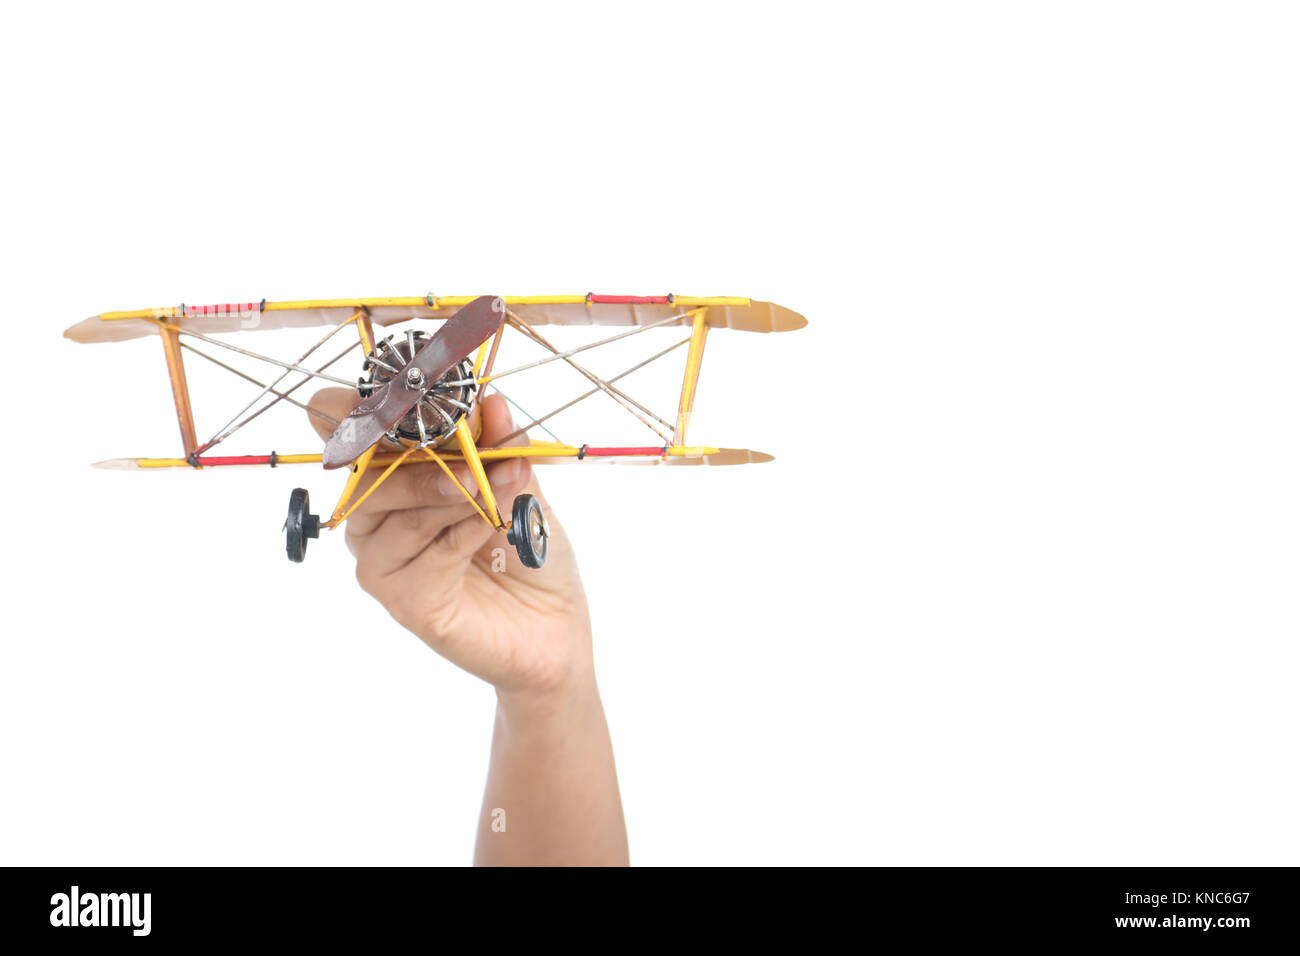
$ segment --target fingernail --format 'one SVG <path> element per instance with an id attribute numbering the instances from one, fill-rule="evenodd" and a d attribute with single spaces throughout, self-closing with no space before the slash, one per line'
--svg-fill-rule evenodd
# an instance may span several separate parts
<path id="1" fill-rule="evenodd" d="M 460 494 L 460 490 L 452 479 L 445 474 L 438 479 L 438 487 L 442 494 L 450 496 L 451 495 Z"/>
<path id="2" fill-rule="evenodd" d="M 519 480 L 521 468 L 521 462 L 517 458 L 502 466 L 500 481 L 502 485 L 507 486 L 512 485 Z"/>

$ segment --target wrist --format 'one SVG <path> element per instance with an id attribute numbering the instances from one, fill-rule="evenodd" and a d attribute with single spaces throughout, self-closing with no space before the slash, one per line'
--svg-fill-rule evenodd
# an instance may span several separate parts
<path id="1" fill-rule="evenodd" d="M 593 668 L 586 667 L 567 676 L 564 681 L 548 688 L 496 688 L 499 715 L 510 725 L 535 727 L 590 712 L 593 706 L 600 707 L 599 696 Z"/>

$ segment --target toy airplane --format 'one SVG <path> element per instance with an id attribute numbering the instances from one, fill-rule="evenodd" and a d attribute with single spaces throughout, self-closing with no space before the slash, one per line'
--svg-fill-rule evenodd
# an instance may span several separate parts
<path id="1" fill-rule="evenodd" d="M 490 526 L 505 533 L 525 566 L 538 569 L 545 562 L 549 530 L 536 497 L 524 493 L 515 499 L 509 521 L 499 510 L 483 464 L 513 457 L 541 463 L 598 461 L 679 465 L 729 465 L 772 460 L 770 455 L 746 450 L 686 444 L 707 333 L 712 327 L 768 333 L 805 327 L 805 318 L 780 306 L 737 297 L 625 296 L 586 294 L 573 296 L 376 298 L 186 306 L 99 314 L 66 330 L 65 336 L 79 342 L 110 342 L 158 333 L 163 346 L 184 448 L 184 457 L 119 459 L 98 464 L 114 468 L 210 467 L 320 463 L 327 469 L 351 466 L 343 491 L 328 521 L 310 513 L 306 489 L 292 491 L 284 530 L 289 559 L 302 562 L 309 539 L 318 537 L 320 528 L 337 529 L 400 465 L 431 461 L 446 473 Z M 501 379 L 559 361 L 584 375 L 592 388 L 566 404 L 529 422 L 492 447 L 478 447 L 476 399 Z M 657 437 L 651 445 L 590 446 L 530 438 L 528 445 L 505 445 L 597 392 L 608 396 Z M 214 456 L 213 448 L 282 400 L 337 426 L 321 453 Z M 182 351 L 193 352 L 260 388 L 259 394 L 208 439 L 198 442 Z M 675 422 L 659 417 L 613 383 L 683 346 L 687 351 Z M 581 353 L 655 328 L 689 327 L 689 335 L 618 375 L 602 379 L 574 358 Z M 279 360 L 214 337 L 214 333 L 260 330 L 327 325 L 328 333 L 294 361 Z M 294 399 L 291 394 L 313 378 L 356 389 L 361 401 L 341 423 Z M 631 327 L 576 348 L 557 350 L 535 329 L 546 324 Z M 547 350 L 545 358 L 502 371 L 494 369 L 499 347 L 508 329 Z M 184 340 L 204 343 L 263 361 L 280 372 L 266 385 Z M 314 369 L 303 364 L 330 339 L 347 328 L 357 337 L 343 352 Z M 364 353 L 361 378 L 353 382 L 325 371 L 359 347 Z M 434 332 L 409 328 L 377 340 L 374 325 L 389 326 L 423 320 L 442 322 Z M 464 462 L 475 489 L 465 488 L 448 465 Z M 356 492 L 370 470 L 383 470 L 363 492 Z M 295 373 L 303 378 L 280 391 L 280 382 Z"/>

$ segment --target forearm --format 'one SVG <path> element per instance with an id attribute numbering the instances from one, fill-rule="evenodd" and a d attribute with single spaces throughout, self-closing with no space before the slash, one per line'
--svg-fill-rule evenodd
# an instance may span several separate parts
<path id="1" fill-rule="evenodd" d="M 564 691 L 541 696 L 499 693 L 488 780 L 480 818 L 475 857 L 476 865 L 627 865 L 627 841 L 610 737 L 594 676 L 586 676 Z"/>

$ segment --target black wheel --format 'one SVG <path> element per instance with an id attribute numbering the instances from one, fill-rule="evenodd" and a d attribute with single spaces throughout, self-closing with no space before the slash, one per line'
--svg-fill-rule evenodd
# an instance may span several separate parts
<path id="1" fill-rule="evenodd" d="M 319 538 L 319 516 L 309 513 L 309 495 L 306 489 L 294 489 L 291 493 L 285 526 L 287 555 L 291 561 L 300 562 L 304 560 L 308 538 Z"/>
<path id="2" fill-rule="evenodd" d="M 524 566 L 533 569 L 541 568 L 546 560 L 549 530 L 537 498 L 532 495 L 527 494 L 516 497 L 513 507 L 513 522 L 507 533 L 508 541 L 515 546 L 519 557 Z"/>

